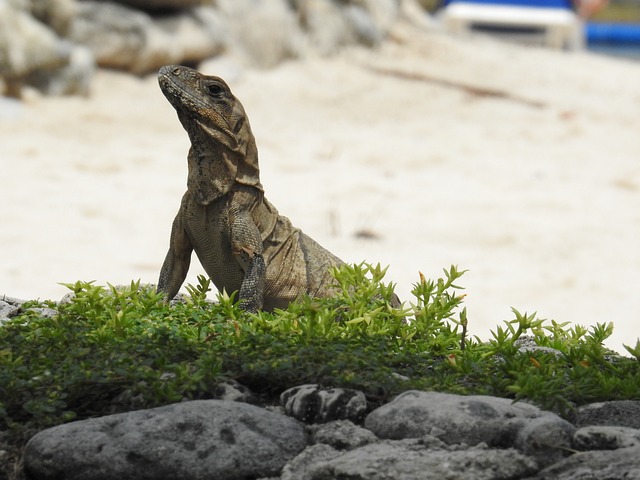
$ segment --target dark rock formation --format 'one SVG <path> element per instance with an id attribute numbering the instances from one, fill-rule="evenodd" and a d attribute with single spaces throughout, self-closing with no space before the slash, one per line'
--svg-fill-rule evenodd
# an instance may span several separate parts
<path id="1" fill-rule="evenodd" d="M 317 384 L 299 386 L 289 389 L 282 393 L 280 398 L 286 414 L 306 423 L 321 423 L 334 420 L 351 420 L 357 422 L 363 418 L 367 408 L 366 398 L 363 393 L 355 390 L 337 388 L 333 389 L 322 389 Z"/>
<path id="2" fill-rule="evenodd" d="M 243 403 L 214 400 L 202 400 L 175 404 L 148 410 L 143 410 L 75 422 L 45 430 L 34 436 L 27 445 L 25 453 L 26 470 L 36 479 L 101 480 L 130 478 L 155 480 L 162 478 L 240 480 L 279 473 L 287 461 L 305 448 L 306 440 L 303 427 L 291 418 Z"/>

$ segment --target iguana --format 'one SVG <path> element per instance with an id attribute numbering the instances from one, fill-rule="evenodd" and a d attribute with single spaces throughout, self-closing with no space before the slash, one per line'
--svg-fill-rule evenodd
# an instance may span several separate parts
<path id="1" fill-rule="evenodd" d="M 161 68 L 158 75 L 160 88 L 175 110 L 191 141 L 188 157 L 188 186 L 172 226 L 169 249 L 160 272 L 158 291 L 173 299 L 186 278 L 193 249 L 218 290 L 224 289 L 229 293 L 237 291 L 241 307 L 251 312 L 284 308 L 292 301 L 304 294 L 321 297 L 330 295 L 332 279 L 329 268 L 344 263 L 293 225 L 266 198 L 259 178 L 258 153 L 255 140 L 244 108 L 221 78 L 205 75 L 184 66 L 169 65 Z"/>

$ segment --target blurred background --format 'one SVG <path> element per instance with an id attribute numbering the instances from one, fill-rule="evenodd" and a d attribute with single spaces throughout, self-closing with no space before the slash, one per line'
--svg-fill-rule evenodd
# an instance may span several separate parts
<path id="1" fill-rule="evenodd" d="M 224 78 L 244 105 L 256 136 L 266 197 L 297 225 L 345 261 L 389 264 L 388 276 L 404 301 L 412 302 L 411 288 L 421 272 L 434 279 L 453 263 L 468 271 L 459 283 L 465 290 L 471 334 L 486 339 L 500 322 L 512 319 L 511 307 L 547 318 L 585 325 L 613 322 L 616 330 L 608 346 L 623 352 L 622 343 L 636 345 L 640 313 L 640 0 L 503 0 L 470 1 L 392 0 L 127 0 L 118 2 L 87 0 L 0 0 L 0 294 L 21 298 L 60 299 L 68 290 L 59 282 L 155 283 L 167 248 L 170 227 L 185 187 L 188 138 L 158 87 L 155 72 L 164 64 L 185 64 Z M 203 272 L 194 256 L 188 282 Z"/>

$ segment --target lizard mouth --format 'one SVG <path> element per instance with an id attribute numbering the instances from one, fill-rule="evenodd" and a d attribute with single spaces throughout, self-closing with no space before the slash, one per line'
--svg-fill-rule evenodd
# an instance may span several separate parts
<path id="1" fill-rule="evenodd" d="M 158 77 L 158 81 L 162 92 L 172 105 L 178 110 L 186 110 L 192 113 L 204 110 L 210 110 L 209 106 L 192 92 L 199 92 L 199 82 L 195 75 L 189 75 L 185 79 L 185 71 L 188 75 L 189 71 L 185 67 L 177 66 L 164 66 L 159 70 Z"/>
<path id="2" fill-rule="evenodd" d="M 237 140 L 226 114 L 229 108 L 228 104 L 217 104 L 212 102 L 206 88 L 206 82 L 202 81 L 203 76 L 198 72 L 187 67 L 172 65 L 160 67 L 158 74 L 158 81 L 163 94 L 175 109 L 182 120 L 187 120 L 218 131 L 229 139 L 223 144 L 237 145 Z"/>

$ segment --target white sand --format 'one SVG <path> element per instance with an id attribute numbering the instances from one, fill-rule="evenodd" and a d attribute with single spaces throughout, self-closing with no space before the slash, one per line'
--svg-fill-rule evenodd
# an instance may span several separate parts
<path id="1" fill-rule="evenodd" d="M 433 33 L 421 33 L 403 28 L 380 51 L 350 50 L 336 58 L 287 63 L 271 71 L 246 70 L 224 61 L 209 62 L 204 71 L 226 77 L 249 114 L 261 156 L 262 179 L 268 198 L 294 223 L 346 261 L 390 264 L 388 279 L 397 283 L 397 293 L 407 301 L 419 271 L 434 278 L 453 263 L 469 271 L 459 283 L 465 286 L 471 333 L 487 339 L 491 328 L 512 317 L 510 306 L 560 321 L 589 325 L 612 321 L 616 329 L 608 345 L 622 352 L 622 342 L 635 345 L 640 317 L 640 64 L 592 56 L 502 45 L 483 39 L 459 41 Z M 169 229 L 185 186 L 188 139 L 152 76 L 144 79 L 103 71 L 96 76 L 91 99 L 32 97 L 21 106 L 0 102 L 0 145 L 2 224 L 0 235 L 0 293 L 24 298 L 59 299 L 67 290 L 57 283 L 90 280 L 120 284 L 135 279 L 154 283 L 167 248 Z M 511 99 L 477 95 L 428 80 L 424 76 L 509 93 Z M 408 73 L 414 79 L 380 73 L 380 69 Z M 195 256 L 189 281 L 202 272 Z M 377 235 L 376 239 L 355 238 L 361 229 Z"/>

